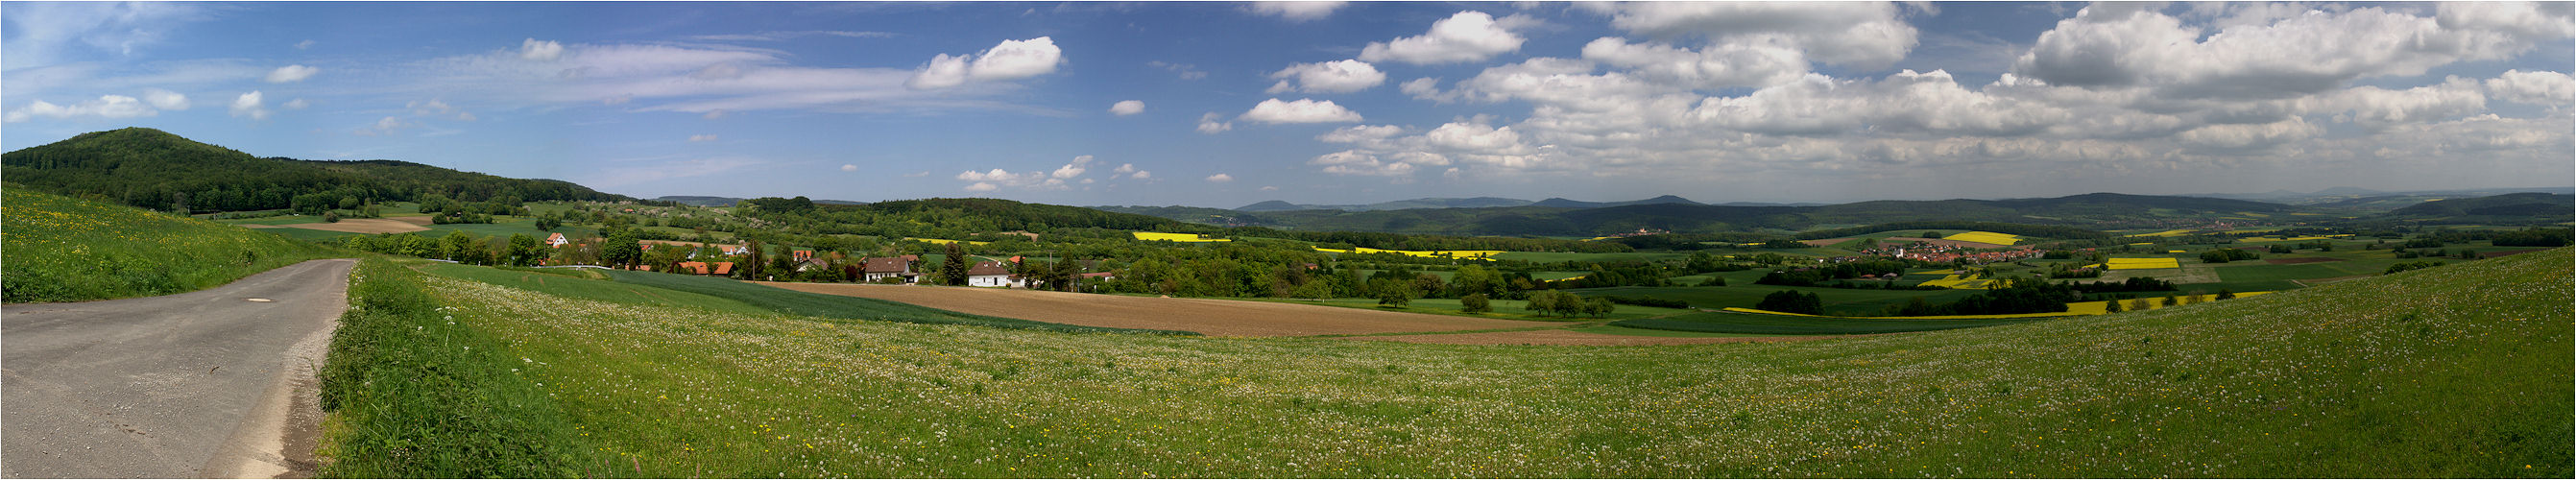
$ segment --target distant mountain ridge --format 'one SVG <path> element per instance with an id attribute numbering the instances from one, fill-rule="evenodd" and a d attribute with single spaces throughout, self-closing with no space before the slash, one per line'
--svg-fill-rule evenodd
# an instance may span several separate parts
<path id="1" fill-rule="evenodd" d="M 1535 201 L 1496 197 L 1446 198 L 1422 198 L 1366 204 L 1348 205 L 1299 204 L 1278 200 L 1265 201 L 1231 209 L 1240 212 L 1274 212 L 1308 210 L 1370 211 L 1457 208 L 1539 207 L 1585 209 L 1632 205 L 1665 204 L 1742 206 L 1819 206 L 1825 204 L 1809 203 L 1732 202 L 1720 204 L 1705 204 L 1674 195 L 1663 195 L 1642 200 L 1607 202 L 1579 201 L 1556 197 Z"/>
<path id="2" fill-rule="evenodd" d="M 1827 205 L 1734 204 L 1709 206 L 1672 195 L 1630 202 L 1584 202 L 1556 199 L 1514 207 L 1450 208 L 1352 211 L 1329 209 L 1283 209 L 1291 204 L 1273 201 L 1248 206 L 1253 211 L 1171 207 L 1098 207 L 1115 211 L 1145 214 L 1184 221 L 1239 226 L 1258 226 L 1304 230 L 1456 235 L 1585 236 L 1642 230 L 1693 233 L 1764 230 L 1795 231 L 1830 225 L 1855 225 L 1924 220 L 1947 220 L 2057 224 L 2079 224 L 2098 221 L 2153 221 L 2180 216 L 2205 216 L 2289 212 L 2297 208 L 2284 204 L 2215 198 L 2098 193 L 2060 197 L 1992 200 L 1874 201 Z"/>

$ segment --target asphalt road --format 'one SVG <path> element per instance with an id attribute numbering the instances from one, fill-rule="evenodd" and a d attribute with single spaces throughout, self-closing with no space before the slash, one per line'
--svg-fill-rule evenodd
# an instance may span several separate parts
<path id="1" fill-rule="evenodd" d="M 292 392 L 309 393 L 309 373 L 346 303 L 346 281 L 354 260 L 314 260 L 260 273 L 217 288 L 168 296 L 91 302 L 0 306 L 0 477 L 159 478 L 285 474 L 278 451 L 282 433 L 295 429 L 286 418 Z"/>

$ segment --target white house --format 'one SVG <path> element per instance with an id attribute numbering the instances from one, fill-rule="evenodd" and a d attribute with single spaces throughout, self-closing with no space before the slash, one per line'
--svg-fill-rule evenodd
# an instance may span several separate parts
<path id="1" fill-rule="evenodd" d="M 967 286 L 990 287 L 1000 287 L 1009 285 L 1010 269 L 1000 262 L 978 262 L 969 269 Z"/>
<path id="2" fill-rule="evenodd" d="M 561 233 L 553 233 L 544 241 L 551 247 L 560 247 L 569 243 L 568 237 Z"/>

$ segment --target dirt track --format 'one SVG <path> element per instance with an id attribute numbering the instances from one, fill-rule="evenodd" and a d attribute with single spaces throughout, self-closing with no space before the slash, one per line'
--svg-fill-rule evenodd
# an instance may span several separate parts
<path id="1" fill-rule="evenodd" d="M 275 227 L 296 228 L 316 230 L 368 234 L 415 232 L 429 229 L 413 223 L 389 219 L 345 219 L 335 223 L 316 223 L 279 225 Z"/>
<path id="2" fill-rule="evenodd" d="M 1088 326 L 1192 331 L 1213 336 L 1288 336 L 1480 330 L 1556 326 L 1560 323 L 1486 319 L 1254 301 L 1141 297 L 986 288 L 754 282 L 799 291 L 880 299 L 974 314 Z"/>
<path id="3" fill-rule="evenodd" d="M 1344 337 L 1349 340 L 1364 340 L 1432 344 L 1482 345 L 1669 345 L 1801 341 L 1834 338 L 1849 338 L 1853 336 L 1781 336 L 1759 337 L 1659 337 L 1604 334 L 1561 330 L 1532 330 L 1526 331 L 1444 334 Z"/>

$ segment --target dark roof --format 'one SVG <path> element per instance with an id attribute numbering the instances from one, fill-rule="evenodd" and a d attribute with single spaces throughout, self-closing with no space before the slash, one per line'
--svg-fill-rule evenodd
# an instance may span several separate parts
<path id="1" fill-rule="evenodd" d="M 978 262 L 967 272 L 970 276 L 993 275 L 1006 275 L 1010 274 L 1009 269 L 999 262 Z"/>

